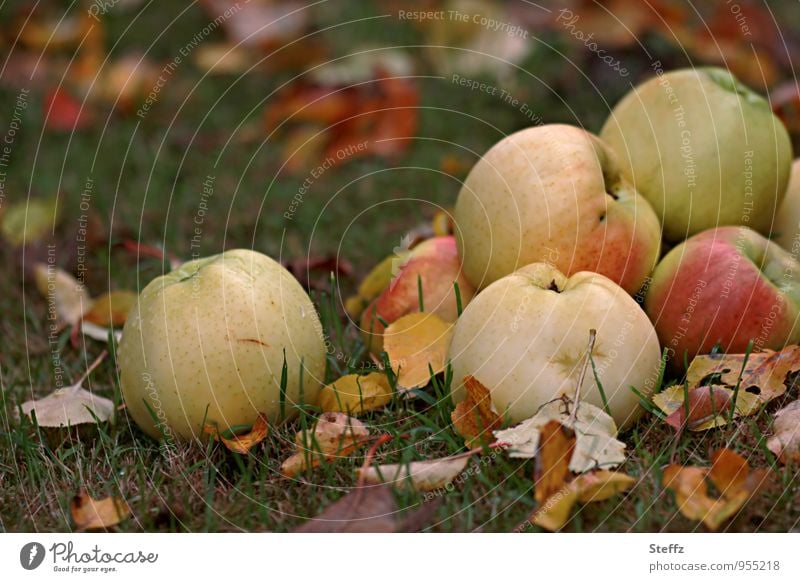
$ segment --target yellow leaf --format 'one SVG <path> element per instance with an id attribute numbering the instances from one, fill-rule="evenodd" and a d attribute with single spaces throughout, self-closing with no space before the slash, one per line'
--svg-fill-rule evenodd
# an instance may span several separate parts
<path id="1" fill-rule="evenodd" d="M 131 309 L 136 303 L 138 298 L 138 294 L 134 292 L 125 290 L 119 290 L 105 293 L 94 300 L 90 309 L 84 316 L 83 320 L 104 327 L 114 326 L 115 327 L 123 326 Z"/>
<path id="2" fill-rule="evenodd" d="M 435 314 L 423 313 L 413 313 L 400 318 L 386 328 L 384 332 L 384 349 L 388 355 L 391 366 L 397 375 L 398 388 L 408 390 L 425 386 L 429 383 L 432 369 L 433 374 L 441 373 L 445 368 L 453 331 L 453 325 L 444 321 Z"/>
<path id="3" fill-rule="evenodd" d="M 296 452 L 284 461 L 281 467 L 281 472 L 288 477 L 292 477 L 305 470 L 319 466 L 322 462 L 345 457 L 352 453 L 369 440 L 369 431 L 365 425 L 358 420 L 338 412 L 327 412 L 322 414 L 312 429 L 306 432 L 298 432 L 296 436 Z"/>
<path id="4" fill-rule="evenodd" d="M 49 313 L 51 309 L 60 322 L 70 325 L 76 324 L 82 317 L 85 312 L 91 308 L 92 300 L 86 288 L 72 276 L 64 271 L 53 266 L 40 263 L 35 266 L 35 279 L 38 290 L 47 300 Z"/>
<path id="5" fill-rule="evenodd" d="M 653 397 L 653 403 L 669 416 L 680 412 L 684 407 L 684 399 L 685 393 L 683 384 L 667 388 Z M 736 406 L 734 418 L 752 415 L 761 407 L 762 403 L 758 396 L 740 389 L 736 398 Z M 695 424 L 689 423 L 689 430 L 697 432 L 723 426 L 728 424 L 729 407 L 723 407 L 716 415 L 703 419 Z M 726 400 L 733 402 L 733 390 L 727 387 L 716 385 L 713 388 L 713 393 L 727 396 Z M 699 389 L 709 389 L 707 387 L 690 388 L 690 395 Z M 690 407 L 690 421 L 693 415 Z"/>
<path id="6" fill-rule="evenodd" d="M 451 419 L 457 433 L 464 437 L 466 443 L 469 448 L 473 448 L 482 444 L 487 444 L 493 440 L 491 431 L 500 426 L 502 422 L 501 418 L 493 408 L 489 390 L 474 377 L 469 376 L 464 379 L 466 395 L 465 399 L 459 403 L 451 414 Z"/>
<path id="7" fill-rule="evenodd" d="M 404 464 L 391 464 L 369 467 L 364 471 L 358 470 L 359 478 L 368 484 L 390 483 L 400 489 L 412 489 L 418 491 L 431 491 L 444 488 L 463 472 L 469 461 L 469 455 L 457 455 L 456 456 Z"/>
<path id="8" fill-rule="evenodd" d="M 204 425 L 204 432 L 209 435 L 215 440 L 221 441 L 226 448 L 232 452 L 244 455 L 248 454 L 253 447 L 264 440 L 268 436 L 269 430 L 269 424 L 267 418 L 264 414 L 260 413 L 256 421 L 248 432 L 244 434 L 235 434 L 230 437 L 226 437 L 220 434 L 216 426 L 209 424 Z"/>
<path id="9" fill-rule="evenodd" d="M 367 411 L 381 408 L 390 402 L 392 397 L 392 390 L 385 373 L 374 372 L 366 375 L 349 374 L 322 388 L 317 401 L 323 412 L 344 412 L 350 414 L 360 414 Z"/>
<path id="10" fill-rule="evenodd" d="M 114 497 L 109 497 L 99 500 L 94 499 L 83 491 L 71 499 L 70 508 L 73 520 L 79 531 L 105 529 L 116 525 L 128 517 L 131 513 L 130 508 L 125 501 Z"/>
<path id="11" fill-rule="evenodd" d="M 55 228 L 59 216 L 57 200 L 53 198 L 48 200 L 32 199 L 16 203 L 8 208 L 2 216 L 2 232 L 5 239 L 11 244 L 17 246 L 33 243 L 45 237 Z"/>

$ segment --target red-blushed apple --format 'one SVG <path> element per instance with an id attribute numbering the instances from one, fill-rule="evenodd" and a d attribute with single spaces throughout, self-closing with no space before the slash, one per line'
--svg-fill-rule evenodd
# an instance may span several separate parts
<path id="1" fill-rule="evenodd" d="M 525 265 L 536 262 L 548 262 L 567 275 L 591 270 L 605 275 L 632 294 L 638 291 L 657 262 L 661 242 L 659 221 L 652 208 L 622 176 L 613 153 L 599 138 L 577 127 L 556 124 L 529 128 L 510 135 L 491 148 L 472 169 L 461 190 L 455 209 L 456 232 L 465 275 L 476 287 L 481 288 Z"/>
<path id="2" fill-rule="evenodd" d="M 645 309 L 655 326 L 663 346 L 668 349 L 673 369 L 683 369 L 685 360 L 690 362 L 695 355 L 708 353 L 718 344 L 726 353 L 744 353 L 751 339 L 755 349 L 781 349 L 788 343 L 797 343 L 800 338 L 800 328 L 797 324 L 800 313 L 800 264 L 779 246 L 748 227 L 720 227 L 699 233 L 672 249 L 655 268 L 645 299 Z"/>
<path id="3" fill-rule="evenodd" d="M 779 210 L 774 219 L 771 239 L 793 255 L 797 259 L 800 255 L 800 159 L 796 159 L 793 164 L 787 191 Z"/>
<path id="4" fill-rule="evenodd" d="M 237 425 L 251 424 L 264 412 L 272 423 L 297 415 L 298 404 L 315 404 L 324 376 L 327 359 L 322 327 L 312 302 L 298 281 L 279 263 L 260 253 L 244 249 L 234 249 L 216 255 L 187 262 L 171 272 L 153 280 L 143 290 L 127 319 L 118 351 L 122 395 L 129 414 L 144 432 L 153 437 L 186 441 L 199 438 L 203 433 L 203 423 L 215 423 L 221 432 Z M 285 363 L 287 380 L 283 394 L 280 386 Z"/>
<path id="5" fill-rule="evenodd" d="M 462 308 L 470 302 L 475 293 L 475 289 L 463 274 L 454 236 L 439 236 L 424 241 L 412 249 L 410 254 L 404 259 L 398 259 L 397 271 L 388 287 L 366 308 L 361 320 L 361 327 L 365 342 L 374 354 L 382 351 L 384 326 L 381 320 L 389 325 L 404 315 L 420 311 L 419 284 L 421 280 L 423 305 L 425 313 L 434 313 L 447 322 L 454 322 L 458 316 L 458 307 L 454 283 L 458 284 Z"/>
<path id="6" fill-rule="evenodd" d="M 577 386 L 586 357 L 591 329 L 597 330 L 592 354 L 594 369 L 588 368 L 580 390 L 581 400 L 603 408 L 605 395 L 610 413 L 619 427 L 629 426 L 642 412 L 637 395 L 630 389 L 632 385 L 645 394 L 650 394 L 655 388 L 660 373 L 661 354 L 655 330 L 642 309 L 628 293 L 608 278 L 596 273 L 581 272 L 568 277 L 549 264 L 535 262 L 495 282 L 476 296 L 456 323 L 450 351 L 454 379 L 453 396 L 457 403 L 464 398 L 464 377 L 473 376 L 489 389 L 493 405 L 498 413 L 517 423 L 534 416 L 543 404 L 565 395 L 575 400 Z M 602 386 L 601 392 L 594 373 Z"/>

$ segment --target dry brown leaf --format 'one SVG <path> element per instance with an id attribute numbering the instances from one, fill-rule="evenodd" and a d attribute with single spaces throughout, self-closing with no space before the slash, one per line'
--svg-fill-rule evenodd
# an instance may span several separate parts
<path id="1" fill-rule="evenodd" d="M 767 442 L 767 446 L 778 458 L 782 463 L 787 464 L 791 462 L 800 463 L 800 400 L 796 400 L 775 413 L 775 421 L 773 427 L 773 434 Z"/>
<path id="2" fill-rule="evenodd" d="M 248 454 L 252 448 L 262 441 L 268 436 L 269 430 L 269 423 L 266 415 L 260 413 L 256 421 L 247 433 L 241 434 L 235 434 L 230 437 L 226 437 L 219 433 L 217 426 L 209 424 L 204 425 L 204 433 L 208 434 L 212 439 L 221 441 L 226 448 L 232 452 L 244 455 Z"/>
<path id="3" fill-rule="evenodd" d="M 35 266 L 34 270 L 36 285 L 39 291 L 48 303 L 48 308 L 52 308 L 60 323 L 68 325 L 74 325 L 82 318 L 85 312 L 91 308 L 92 300 L 86 288 L 71 275 L 56 267 L 39 263 Z"/>
<path id="4" fill-rule="evenodd" d="M 384 533 L 415 532 L 421 530 L 430 520 L 438 507 L 438 502 L 423 503 L 418 509 L 408 511 L 403 514 L 398 512 L 391 488 L 386 485 L 358 487 L 325 509 L 322 513 L 306 522 L 294 531 L 304 533 Z"/>
<path id="5" fill-rule="evenodd" d="M 712 468 L 670 465 L 664 470 L 662 482 L 664 487 L 674 491 L 679 511 L 687 518 L 703 522 L 710 530 L 715 531 L 742 508 L 742 506 L 764 486 L 769 473 L 767 469 L 751 470 L 746 460 L 736 453 L 727 449 L 722 449 L 712 455 Z M 722 495 L 718 498 L 713 498 L 708 495 L 708 484 L 709 480 Z"/>
<path id="6" fill-rule="evenodd" d="M 393 392 L 386 375 L 380 372 L 375 372 L 365 375 L 349 374 L 322 388 L 318 398 L 318 404 L 323 412 L 341 412 L 358 415 L 368 411 L 381 408 L 391 401 Z"/>
<path id="7" fill-rule="evenodd" d="M 576 413 L 573 418 L 571 399 L 559 399 L 547 403 L 539 409 L 535 416 L 511 428 L 493 432 L 498 443 L 502 443 L 507 454 L 513 458 L 533 458 L 538 453 L 541 427 L 554 420 L 575 431 L 576 443 L 570 462 L 570 471 L 577 473 L 584 473 L 596 468 L 609 468 L 620 464 L 625 461 L 625 444 L 617 439 L 618 430 L 613 418 L 601 409 L 583 401 L 579 403 Z"/>
<path id="8" fill-rule="evenodd" d="M 139 295 L 133 291 L 121 290 L 108 292 L 94 299 L 90 308 L 83 318 L 85 322 L 89 322 L 102 327 L 118 327 L 124 324 L 131 309 L 136 303 Z"/>
<path id="9" fill-rule="evenodd" d="M 396 320 L 384 330 L 384 347 L 393 370 L 397 375 L 397 385 L 400 390 L 408 390 L 425 386 L 430 382 L 431 372 L 438 375 L 445 369 L 454 326 L 432 313 L 412 313 Z"/>
<path id="10" fill-rule="evenodd" d="M 337 412 L 326 412 L 321 415 L 311 430 L 306 432 L 298 432 L 296 436 L 296 452 L 284 461 L 281 467 L 281 472 L 288 477 L 293 477 L 306 470 L 319 466 L 321 462 L 346 457 L 369 441 L 369 430 L 362 422 L 343 413 Z"/>
<path id="11" fill-rule="evenodd" d="M 502 423 L 502 419 L 493 408 L 489 390 L 471 375 L 463 379 L 466 395 L 465 399 L 457 405 L 451 415 L 451 419 L 457 433 L 464 437 L 467 447 L 472 448 L 486 444 L 494 440 L 492 436 L 492 431 L 500 427 Z"/>
<path id="12" fill-rule="evenodd" d="M 463 472 L 467 465 L 470 457 L 462 454 L 444 458 L 400 464 L 389 464 L 369 467 L 365 470 L 359 468 L 358 475 L 367 484 L 373 484 L 388 483 L 400 489 L 412 489 L 418 491 L 431 491 L 444 488 Z"/>
<path id="13" fill-rule="evenodd" d="M 576 503 L 584 503 L 604 501 L 631 488 L 636 483 L 635 479 L 623 473 L 601 470 L 591 472 L 580 475 L 556 492 L 540 507 L 530 516 L 529 522 L 550 531 L 556 531 L 562 528 L 567 522 Z"/>
<path id="14" fill-rule="evenodd" d="M 35 413 L 37 424 L 42 427 L 51 428 L 65 428 L 85 424 L 94 424 L 98 421 L 102 422 L 113 421 L 114 415 L 114 405 L 111 400 L 96 395 L 88 391 L 79 384 L 59 389 L 42 399 L 27 401 L 21 405 L 22 412 L 30 418 Z"/>
<path id="15" fill-rule="evenodd" d="M 70 508 L 72 516 L 78 531 L 105 529 L 115 526 L 128 517 L 131 512 L 130 508 L 124 500 L 112 496 L 97 500 L 84 492 L 80 492 L 70 501 Z"/>
<path id="16" fill-rule="evenodd" d="M 536 459 L 534 472 L 535 488 L 535 498 L 538 503 L 542 504 L 563 487 L 570 475 L 569 466 L 576 440 L 574 432 L 556 421 L 550 421 L 540 430 L 539 449 Z"/>

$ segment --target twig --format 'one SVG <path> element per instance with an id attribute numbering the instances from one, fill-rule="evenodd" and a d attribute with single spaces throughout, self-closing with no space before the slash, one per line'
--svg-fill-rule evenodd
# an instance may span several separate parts
<path id="1" fill-rule="evenodd" d="M 395 436 L 388 434 L 383 434 L 375 441 L 366 454 L 364 462 L 359 472 L 359 477 L 357 483 L 357 487 L 363 487 L 366 479 L 366 472 L 370 466 L 376 454 L 379 447 L 393 440 Z"/>
<path id="2" fill-rule="evenodd" d="M 591 356 L 596 340 L 596 329 L 589 329 L 589 340 L 583 365 L 579 377 L 576 390 L 574 405 L 571 415 L 571 422 L 574 427 L 575 424 L 581 393 L 581 387 L 586 375 L 587 370 L 591 360 Z"/>
<path id="3" fill-rule="evenodd" d="M 87 369 L 77 382 L 73 384 L 71 388 L 71 392 L 76 392 L 82 388 L 82 385 L 88 377 L 102 362 L 106 358 L 108 354 L 108 350 L 103 350 Z"/>

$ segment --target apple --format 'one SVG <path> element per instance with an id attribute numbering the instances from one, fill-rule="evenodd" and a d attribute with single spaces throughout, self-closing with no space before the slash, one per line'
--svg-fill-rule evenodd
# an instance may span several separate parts
<path id="1" fill-rule="evenodd" d="M 313 304 L 299 283 L 279 263 L 260 253 L 243 248 L 188 262 L 169 273 L 153 280 L 145 287 L 127 319 L 118 351 L 122 393 L 129 414 L 144 432 L 155 438 L 195 439 L 202 435 L 203 423 L 217 423 L 220 431 L 254 422 L 259 413 L 265 413 L 271 422 L 278 422 L 282 417 L 280 386 L 284 360 L 287 367 L 287 381 L 283 406 L 287 418 L 292 418 L 298 403 L 314 404 L 325 372 L 326 354 L 321 325 Z"/>
<path id="2" fill-rule="evenodd" d="M 740 82 L 728 71 L 717 68 L 679 69 L 650 79 L 627 94 L 613 110 L 600 135 L 618 154 L 624 174 L 653 206 L 662 221 L 665 239 L 677 242 L 709 228 L 728 225 L 746 225 L 767 235 L 786 189 L 793 155 L 787 129 L 773 113 L 768 102 Z"/>
<path id="3" fill-rule="evenodd" d="M 421 280 L 423 305 L 425 313 L 434 313 L 446 322 L 454 322 L 458 317 L 458 306 L 454 283 L 458 283 L 462 309 L 471 301 L 476 291 L 463 274 L 454 236 L 438 236 L 426 240 L 415 246 L 405 258 L 398 258 L 396 271 L 390 283 L 383 291 L 367 308 L 362 316 L 360 325 L 365 342 L 372 353 L 378 354 L 382 351 L 384 326 L 381 319 L 389 325 L 404 315 L 420 312 L 419 284 Z"/>
<path id="4" fill-rule="evenodd" d="M 645 297 L 645 309 L 655 326 L 662 344 L 669 351 L 672 368 L 679 370 L 696 355 L 709 353 L 718 343 L 726 353 L 744 353 L 751 338 L 755 349 L 781 349 L 787 344 L 800 342 L 800 328 L 796 324 L 800 310 L 800 264 L 787 252 L 752 229 L 729 226 L 708 230 L 690 238 L 670 251 L 655 269 Z"/>
<path id="5" fill-rule="evenodd" d="M 794 161 L 786 194 L 778 212 L 775 217 L 771 239 L 789 252 L 796 258 L 800 255 L 800 158 Z"/>
<path id="6" fill-rule="evenodd" d="M 661 362 L 661 354 L 655 330 L 642 309 L 628 293 L 604 275 L 588 272 L 580 272 L 568 277 L 549 264 L 535 262 L 493 283 L 475 297 L 456 323 L 450 353 L 454 379 L 453 399 L 458 402 L 464 398 L 463 378 L 472 375 L 490 390 L 492 402 L 498 413 L 517 423 L 534 416 L 542 405 L 563 395 L 574 399 L 579 378 L 585 360 L 591 329 L 597 330 L 592 356 L 596 372 L 607 400 L 610 413 L 619 427 L 626 427 L 636 420 L 642 411 L 632 385 L 645 394 L 652 394 L 658 380 Z M 589 367 L 580 390 L 580 399 L 599 407 L 605 406 L 593 372 Z"/>
<path id="7" fill-rule="evenodd" d="M 529 128 L 510 135 L 491 148 L 472 169 L 460 192 L 455 209 L 456 234 L 466 276 L 476 287 L 482 288 L 525 265 L 536 262 L 548 262 L 567 275 L 583 271 L 594 271 L 607 276 L 632 294 L 638 291 L 656 263 L 660 248 L 660 229 L 657 217 L 649 205 L 620 174 L 613 152 L 597 137 L 577 127 L 556 124 Z"/>

